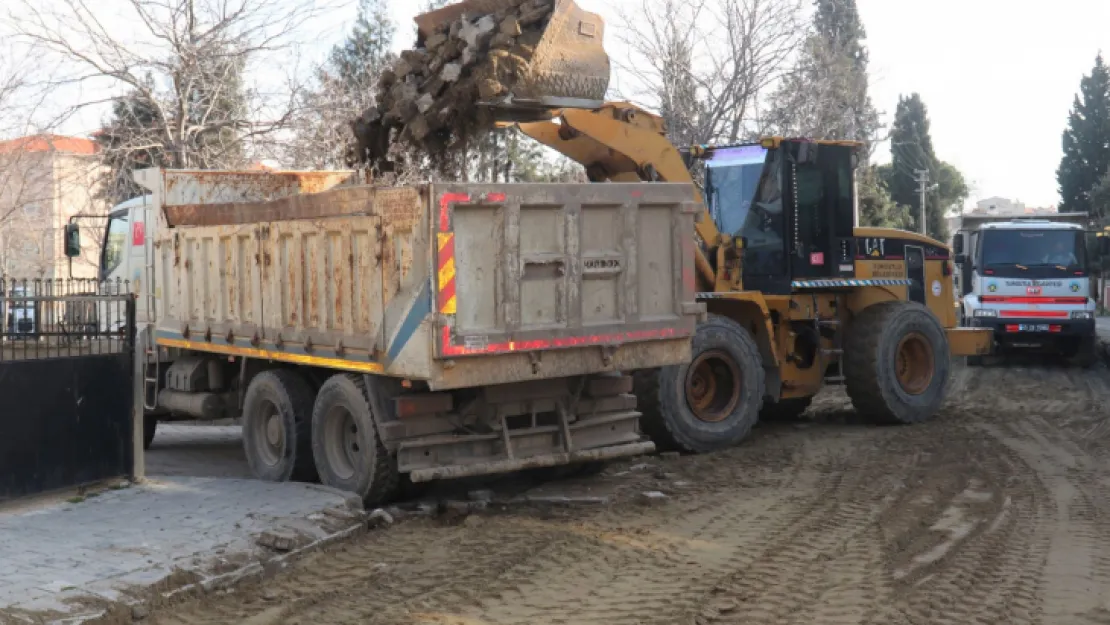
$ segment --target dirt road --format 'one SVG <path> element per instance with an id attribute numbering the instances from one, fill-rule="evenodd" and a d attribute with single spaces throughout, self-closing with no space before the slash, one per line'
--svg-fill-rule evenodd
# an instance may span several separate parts
<path id="1" fill-rule="evenodd" d="M 1015 624 L 1110 624 L 1110 425 L 1106 418 L 1110 371 L 1030 367 L 957 368 L 952 399 L 936 422 L 910 428 L 857 425 L 841 393 L 821 397 L 813 423 L 761 427 L 749 445 L 713 456 L 652 460 L 649 467 L 611 467 L 591 485 L 614 491 L 614 504 L 599 510 L 513 510 L 465 519 L 411 521 L 313 557 L 264 584 L 157 609 L 148 621 L 165 624 L 230 623 L 342 623 L 487 625 L 516 623 L 621 624 Z M 644 490 L 664 491 L 669 499 L 653 506 L 636 501 Z"/>

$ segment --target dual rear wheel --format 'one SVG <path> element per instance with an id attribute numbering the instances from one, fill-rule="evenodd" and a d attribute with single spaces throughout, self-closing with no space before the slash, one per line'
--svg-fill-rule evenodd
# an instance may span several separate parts
<path id="1" fill-rule="evenodd" d="M 370 504 L 381 502 L 391 496 L 399 486 L 399 477 L 394 460 L 381 444 L 375 424 L 365 380 L 360 376 L 343 374 L 332 376 L 314 393 L 304 377 L 292 370 L 273 370 L 258 374 L 251 382 L 244 401 L 243 418 L 243 441 L 248 463 L 255 477 L 268 481 L 320 481 L 325 485 L 357 494 Z"/>

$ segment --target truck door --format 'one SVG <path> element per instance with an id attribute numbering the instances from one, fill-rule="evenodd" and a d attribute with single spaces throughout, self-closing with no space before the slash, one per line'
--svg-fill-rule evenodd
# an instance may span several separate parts
<path id="1" fill-rule="evenodd" d="M 915 302 L 926 305 L 925 274 L 925 258 L 923 248 L 918 246 L 905 246 L 907 279 L 911 281 L 909 288 L 909 300 Z"/>

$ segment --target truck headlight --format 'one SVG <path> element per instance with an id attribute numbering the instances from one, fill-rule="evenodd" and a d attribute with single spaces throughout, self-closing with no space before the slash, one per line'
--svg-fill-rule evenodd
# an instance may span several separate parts
<path id="1" fill-rule="evenodd" d="M 981 318 L 985 317 L 990 318 L 994 318 L 998 317 L 998 313 L 996 310 L 982 309 L 977 309 L 973 311 L 973 316 L 977 318 Z"/>
<path id="2" fill-rule="evenodd" d="M 1075 311 L 1071 313 L 1071 318 L 1075 320 L 1090 320 L 1094 318 L 1093 312 L 1087 311 Z"/>

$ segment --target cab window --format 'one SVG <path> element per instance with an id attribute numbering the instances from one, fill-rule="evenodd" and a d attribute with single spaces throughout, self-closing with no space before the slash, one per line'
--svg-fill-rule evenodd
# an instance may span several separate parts
<path id="1" fill-rule="evenodd" d="M 127 251 L 127 246 L 129 230 L 129 216 L 124 212 L 110 217 L 105 236 L 101 267 L 102 278 L 106 278 L 120 266 Z"/>

